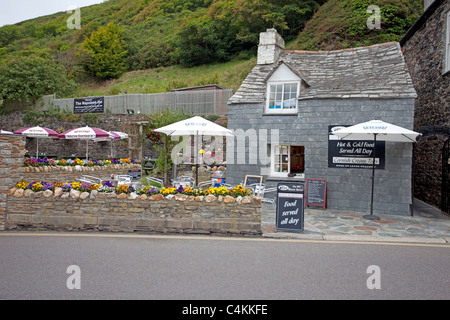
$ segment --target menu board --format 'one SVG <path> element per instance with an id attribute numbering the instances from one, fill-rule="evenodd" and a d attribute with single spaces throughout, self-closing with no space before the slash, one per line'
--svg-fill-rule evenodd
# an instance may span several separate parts
<path id="1" fill-rule="evenodd" d="M 301 183 L 282 182 L 277 185 L 277 196 L 276 219 L 276 226 L 277 230 L 289 231 L 302 232 L 304 228 L 304 185 Z"/>
<path id="2" fill-rule="evenodd" d="M 306 205 L 322 206 L 324 210 L 326 207 L 326 199 L 327 185 L 327 181 L 323 179 L 306 179 Z"/>
<path id="3" fill-rule="evenodd" d="M 131 176 L 133 180 L 138 179 L 139 181 L 142 177 L 142 170 L 140 169 L 132 169 L 128 170 L 128 175 Z"/>

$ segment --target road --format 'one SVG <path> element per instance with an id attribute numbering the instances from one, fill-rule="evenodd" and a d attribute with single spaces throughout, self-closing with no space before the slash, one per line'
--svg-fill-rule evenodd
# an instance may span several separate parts
<path id="1" fill-rule="evenodd" d="M 0 237 L 0 299 L 140 299 L 171 300 L 178 299 L 237 300 L 358 299 L 450 299 L 450 245 L 438 245 L 341 242 L 254 238 L 235 238 L 196 236 L 178 236 L 94 233 L 90 234 L 64 233 L 19 233 L 1 232 Z"/>

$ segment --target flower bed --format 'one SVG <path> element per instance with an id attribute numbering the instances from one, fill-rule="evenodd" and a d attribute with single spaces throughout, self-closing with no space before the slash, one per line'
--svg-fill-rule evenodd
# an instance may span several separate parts
<path id="1" fill-rule="evenodd" d="M 146 186 L 136 189 L 130 185 L 122 185 L 114 187 L 111 181 L 107 181 L 102 184 L 94 184 L 83 182 L 71 182 L 65 183 L 40 181 L 28 182 L 22 179 L 20 182 L 16 183 L 16 189 L 29 190 L 36 192 L 45 191 L 49 190 L 55 192 L 58 188 L 63 192 L 69 192 L 73 190 L 90 193 L 94 191 L 101 193 L 129 194 L 144 195 L 150 196 L 158 194 L 162 194 L 164 196 L 180 194 L 188 196 L 205 196 L 212 195 L 217 197 L 222 196 L 222 197 L 229 196 L 235 198 L 249 196 L 253 195 L 251 189 L 244 188 L 241 184 L 233 188 L 219 187 L 212 187 L 206 190 L 198 188 L 186 187 L 180 186 L 179 188 L 171 187 L 164 187 L 160 189 L 150 186 Z"/>
<path id="2" fill-rule="evenodd" d="M 70 159 L 66 160 L 66 159 L 57 160 L 45 158 L 29 158 L 24 161 L 24 167 L 38 167 L 49 166 L 53 167 L 58 166 L 82 166 L 86 167 L 99 166 L 105 166 L 115 164 L 126 164 L 135 163 L 135 159 L 127 158 L 113 159 L 113 158 L 102 160 L 97 160 L 95 159 L 87 161 L 84 161 L 78 158 L 74 160 Z"/>

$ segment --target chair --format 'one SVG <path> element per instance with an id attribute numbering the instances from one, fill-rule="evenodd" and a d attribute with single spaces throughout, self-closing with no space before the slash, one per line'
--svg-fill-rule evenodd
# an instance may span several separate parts
<path id="1" fill-rule="evenodd" d="M 195 185 L 195 180 L 193 177 L 187 176 L 180 176 L 176 179 L 172 180 L 174 186 L 176 187 L 183 186 L 183 187 L 187 186 L 194 187 Z"/>
<path id="2" fill-rule="evenodd" d="M 203 188 L 212 186 L 212 182 L 210 179 L 209 181 L 205 181 L 201 182 L 197 185 L 197 189 L 198 188 L 204 189 Z"/>
<path id="3" fill-rule="evenodd" d="M 275 199 L 265 197 L 265 194 L 270 192 L 274 192 L 278 189 L 276 187 L 270 188 L 266 188 L 264 184 L 253 184 L 248 187 L 252 190 L 252 193 L 253 195 L 261 197 L 261 202 L 272 203 L 272 205 L 275 201 Z"/>
<path id="4" fill-rule="evenodd" d="M 128 175 L 117 175 L 113 178 L 117 181 L 117 185 L 130 185 L 132 181 L 132 177 Z"/>
<path id="5" fill-rule="evenodd" d="M 147 181 L 147 185 L 150 186 L 154 187 L 159 190 L 161 188 L 165 185 L 164 184 L 163 180 L 162 180 L 158 178 L 146 176 Z M 159 184 L 159 186 L 155 186 L 155 184 Z"/>
<path id="6" fill-rule="evenodd" d="M 94 184 L 102 184 L 103 180 L 103 179 L 97 177 L 86 175 L 84 175 L 79 178 L 77 178 L 78 181 L 83 182 Z"/>

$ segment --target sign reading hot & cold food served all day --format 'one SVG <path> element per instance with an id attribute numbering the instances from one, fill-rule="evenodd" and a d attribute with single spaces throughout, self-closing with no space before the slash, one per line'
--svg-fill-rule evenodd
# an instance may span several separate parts
<path id="1" fill-rule="evenodd" d="M 329 135 L 328 144 L 328 168 L 341 168 L 364 169 L 372 169 L 373 157 L 375 151 L 375 169 L 385 169 L 385 141 L 376 141 L 376 147 L 374 148 L 375 142 L 368 137 L 368 140 L 340 140 L 333 132 L 342 128 L 349 127 L 345 125 L 333 125 L 328 128 Z"/>
<path id="2" fill-rule="evenodd" d="M 75 98 L 74 101 L 74 109 L 73 113 L 75 114 L 86 113 L 104 113 L 104 97 L 89 97 L 87 98 Z"/>

